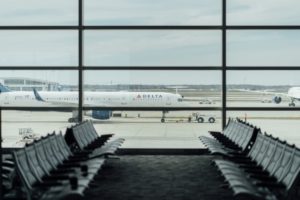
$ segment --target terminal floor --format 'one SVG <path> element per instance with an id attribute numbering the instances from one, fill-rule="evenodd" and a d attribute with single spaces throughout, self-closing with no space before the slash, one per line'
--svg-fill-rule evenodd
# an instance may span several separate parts
<path id="1" fill-rule="evenodd" d="M 207 155 L 167 156 L 159 156 L 123 155 L 120 160 L 109 160 L 103 168 L 101 173 L 97 178 L 93 186 L 86 192 L 86 199 L 93 200 L 103 199 L 124 200 L 171 200 L 229 200 L 234 198 L 229 190 L 220 187 L 223 183 L 215 167 L 211 165 L 212 157 Z"/>

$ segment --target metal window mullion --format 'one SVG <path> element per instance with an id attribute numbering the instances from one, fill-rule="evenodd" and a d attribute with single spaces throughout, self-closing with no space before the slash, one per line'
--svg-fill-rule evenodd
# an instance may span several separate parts
<path id="1" fill-rule="evenodd" d="M 80 123 L 83 119 L 82 120 L 83 106 L 83 0 L 78 0 L 79 5 L 78 16 L 78 26 L 79 24 L 78 31 L 78 88 L 78 100 L 79 98 L 78 107 L 78 120 Z"/>
<path id="2" fill-rule="evenodd" d="M 226 93 L 227 89 L 226 72 L 227 63 L 226 62 L 226 33 L 227 29 L 226 22 L 226 0 L 222 0 L 222 127 L 223 129 L 226 125 L 227 109 L 227 100 Z"/>
<path id="3" fill-rule="evenodd" d="M 0 153 L 1 157 L 0 162 L 0 175 L 1 173 L 0 182 L 1 186 L 3 185 L 2 182 L 3 181 L 2 176 L 2 155 L 3 151 L 2 146 L 2 110 L 0 106 L 0 140 L 1 138 L 0 147 Z M 3 192 L 1 188 L 0 191 L 0 196 L 3 197 Z"/>
<path id="4" fill-rule="evenodd" d="M 0 70 L 21 70 L 19 71 L 26 70 L 37 70 L 41 71 L 46 70 L 44 71 L 49 70 L 78 70 L 78 66 L 73 66 L 69 67 L 63 66 L 52 66 L 54 67 L 48 66 L 43 67 L 37 66 L 0 66 Z"/>
<path id="5" fill-rule="evenodd" d="M 172 70 L 195 70 L 200 71 L 209 70 L 222 70 L 222 66 L 203 66 L 205 67 L 197 66 L 84 66 L 84 70 L 150 70 L 167 70 L 165 71 Z"/>

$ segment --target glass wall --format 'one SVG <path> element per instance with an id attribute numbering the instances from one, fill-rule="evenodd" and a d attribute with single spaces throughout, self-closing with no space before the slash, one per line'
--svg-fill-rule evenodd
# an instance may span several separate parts
<path id="1" fill-rule="evenodd" d="M 77 31 L 48 30 L 47 30 L 0 30 L 0 66 L 34 66 L 38 67 L 47 66 L 78 66 L 78 60 L 77 56 L 78 48 L 77 41 L 78 43 L 78 36 Z"/>
<path id="2" fill-rule="evenodd" d="M 8 147 L 13 143 L 6 143 L 6 138 L 15 137 L 17 142 L 20 138 L 19 134 L 24 132 L 46 134 L 52 130 L 63 130 L 74 121 L 91 118 L 100 134 L 112 131 L 126 138 L 124 148 L 203 148 L 198 139 L 199 135 L 207 134 L 208 130 L 222 130 L 228 117 L 244 116 L 245 110 L 249 119 L 263 127 L 263 119 L 270 119 L 272 124 L 275 113 L 284 117 L 280 119 L 286 129 L 295 126 L 288 124 L 299 120 L 294 116 L 299 110 L 300 91 L 299 84 L 300 59 L 298 55 L 300 43 L 298 1 L 294 0 L 263 1 L 235 0 L 230 1 L 214 0 L 177 0 L 173 1 L 119 0 L 84 0 L 45 1 L 29 0 L 25 3 L 20 0 L 2 0 L 0 4 L 0 99 L 3 146 Z M 281 134 L 266 126 L 265 130 L 276 133 Z M 288 141 L 299 138 L 295 133 Z"/>
<path id="3" fill-rule="evenodd" d="M 97 31 L 85 31 L 84 34 L 84 54 L 85 66 L 221 66 L 221 31 L 173 30 L 121 30 L 115 31 L 105 30 Z"/>
<path id="4" fill-rule="evenodd" d="M 300 30 L 235 30 L 231 30 L 227 32 L 227 58 L 228 66 L 300 66 L 300 58 L 298 53 L 300 50 Z"/>
<path id="5" fill-rule="evenodd" d="M 146 0 L 103 0 L 99 1 L 95 0 L 84 0 L 84 21 L 86 25 L 221 25 L 221 0 L 166 0 L 162 1 L 158 0 L 154 0 L 150 1 Z"/>
<path id="6" fill-rule="evenodd" d="M 300 83 L 300 71 L 291 70 L 287 71 L 286 70 L 276 71 L 272 70 L 264 71 L 252 71 L 249 70 L 245 71 L 230 71 L 227 73 L 228 77 L 227 94 L 227 105 L 234 107 L 276 107 L 274 108 L 283 107 L 293 107 L 291 108 L 299 107 L 298 94 L 298 90 Z"/>

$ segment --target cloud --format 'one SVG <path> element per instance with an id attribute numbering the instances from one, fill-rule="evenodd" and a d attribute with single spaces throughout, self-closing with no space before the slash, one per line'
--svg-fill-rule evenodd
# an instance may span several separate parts
<path id="1" fill-rule="evenodd" d="M 137 65 L 163 65 L 186 66 L 190 65 L 194 66 L 217 65 L 221 64 L 221 31 L 196 31 L 192 30 L 188 31 L 178 30 L 162 30 L 146 31 L 142 30 L 136 31 L 85 31 L 85 51 L 86 65 L 119 65 L 124 66 Z"/>
<path id="2" fill-rule="evenodd" d="M 229 31 L 227 35 L 227 64 L 230 66 L 300 66 L 300 59 L 299 55 L 300 49 L 300 31 L 296 30 L 252 30 L 248 31 Z"/>
<path id="3" fill-rule="evenodd" d="M 262 85 L 289 85 L 300 86 L 300 78 L 299 80 L 300 72 L 298 71 L 228 71 L 227 74 L 228 78 L 227 79 L 227 83 L 230 84 L 243 84 Z"/>
<path id="4" fill-rule="evenodd" d="M 87 0 L 85 3 L 85 22 L 90 25 L 209 25 L 213 24 L 216 25 L 221 24 L 221 0 L 163 0 L 165 1 L 157 0 L 148 1 L 142 0 L 104 0 L 100 1 L 96 0 Z"/>
<path id="5" fill-rule="evenodd" d="M 0 0 L 0 25 L 78 25 L 78 1 L 74 0 L 53 0 L 49 1 L 37 0 Z"/>
<path id="6" fill-rule="evenodd" d="M 7 30 L 5 31 L 0 31 L 0 66 L 32 66 L 76 66 L 78 65 L 77 60 L 78 50 L 77 35 L 78 37 L 77 31 L 62 31 L 50 30 L 34 31 L 30 30 L 24 31 L 15 31 Z"/>
<path id="7" fill-rule="evenodd" d="M 217 71 L 172 71 L 151 71 L 133 70 L 111 71 L 89 71 L 84 71 L 84 78 L 85 84 L 102 84 L 106 85 L 115 84 L 166 84 L 164 85 L 171 84 L 176 85 L 185 84 L 204 85 L 213 84 L 217 84 L 221 85 L 221 72 Z"/>
<path id="8" fill-rule="evenodd" d="M 300 0 L 231 0 L 227 2 L 227 9 L 228 13 L 227 18 L 227 24 L 232 25 L 300 25 Z"/>

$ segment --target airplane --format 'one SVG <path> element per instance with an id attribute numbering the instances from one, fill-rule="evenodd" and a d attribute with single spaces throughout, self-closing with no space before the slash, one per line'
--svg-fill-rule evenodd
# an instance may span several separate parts
<path id="1" fill-rule="evenodd" d="M 272 98 L 272 102 L 274 102 L 276 104 L 280 104 L 282 101 L 283 97 L 286 97 L 290 99 L 290 103 L 288 104 L 290 107 L 294 107 L 296 106 L 295 101 L 300 101 L 300 87 L 290 87 L 287 93 L 279 93 L 267 91 L 263 91 L 247 90 L 242 90 L 240 91 L 248 92 L 252 92 L 266 94 L 270 94 L 275 96 Z"/>
<path id="2" fill-rule="evenodd" d="M 99 107 L 107 107 L 111 108 L 116 107 L 156 107 L 163 108 L 161 122 L 165 122 L 165 114 L 174 107 L 181 107 L 186 106 L 183 102 L 183 95 L 164 92 L 126 92 L 122 91 L 114 92 L 88 92 L 90 91 L 84 93 L 84 106 Z M 70 91 L 43 91 L 39 92 L 33 88 L 33 92 L 29 91 L 12 91 L 0 84 L 0 106 L 20 106 L 24 107 L 31 106 L 41 106 L 70 107 L 78 105 L 78 92 Z M 102 109 L 100 110 L 92 110 L 90 116 L 93 118 L 103 120 L 109 119 L 112 115 L 112 111 L 108 109 Z M 77 111 L 73 111 L 73 116 L 67 121 L 72 122 L 76 122 L 78 113 Z"/>

